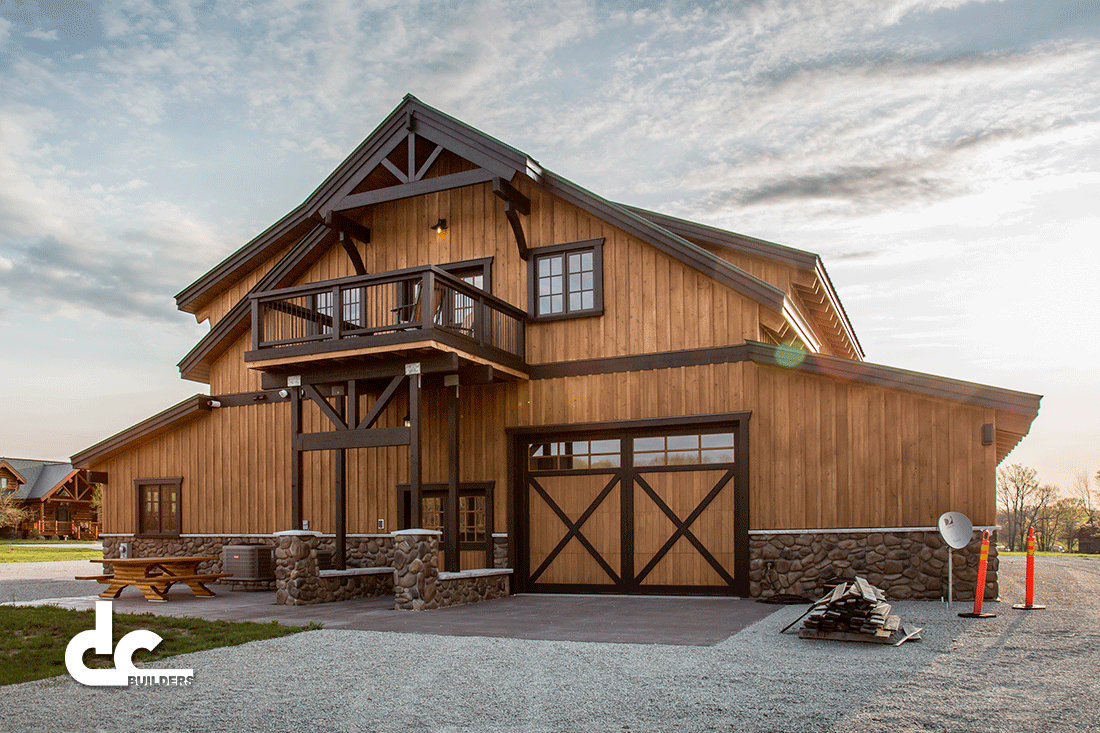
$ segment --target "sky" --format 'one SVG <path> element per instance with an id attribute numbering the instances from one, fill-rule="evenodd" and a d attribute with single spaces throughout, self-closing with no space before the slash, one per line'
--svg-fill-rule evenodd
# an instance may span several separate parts
<path id="1" fill-rule="evenodd" d="M 1100 3 L 1095 0 L 813 0 L 643 4 L 564 0 L 251 2 L 0 0 L 0 455 L 63 459 L 207 387 L 181 379 L 176 365 L 209 328 L 176 309 L 173 296 L 306 198 L 408 93 L 527 153 L 545 167 L 608 198 L 821 254 L 869 361 L 1043 395 L 1031 433 L 1005 460 L 1035 467 L 1041 481 L 1069 489 L 1078 473 L 1100 470 L 1100 269 L 1095 258 L 1100 218 Z"/>

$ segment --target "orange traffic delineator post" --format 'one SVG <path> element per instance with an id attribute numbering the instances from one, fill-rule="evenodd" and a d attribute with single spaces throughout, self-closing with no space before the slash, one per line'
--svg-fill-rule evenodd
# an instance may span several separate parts
<path id="1" fill-rule="evenodd" d="M 982 606 L 984 598 L 985 583 L 989 548 L 989 538 L 990 534 L 988 530 L 983 530 L 982 540 L 979 559 L 977 580 L 974 603 L 974 608 L 972 612 L 958 613 L 958 617 L 975 618 L 994 618 L 996 614 L 982 612 Z"/>
<path id="2" fill-rule="evenodd" d="M 1035 539 L 1033 527 L 1029 529 L 1029 534 L 1027 546 L 1025 604 L 1017 604 L 1012 607 L 1018 610 L 1041 610 L 1046 608 L 1045 605 L 1036 605 L 1033 603 L 1034 595 L 1034 572 L 1035 550 Z"/>

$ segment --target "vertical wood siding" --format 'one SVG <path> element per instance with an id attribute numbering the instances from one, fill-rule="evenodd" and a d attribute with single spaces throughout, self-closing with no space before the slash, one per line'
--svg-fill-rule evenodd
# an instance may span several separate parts
<path id="1" fill-rule="evenodd" d="M 677 368 L 465 387 L 461 391 L 461 481 L 495 481 L 495 527 L 507 532 L 507 444 L 504 428 L 750 410 L 751 526 L 755 529 L 931 525 L 943 510 L 965 511 L 977 523 L 993 523 L 994 448 L 980 446 L 980 424 L 996 421 L 991 410 L 815 375 L 741 363 Z M 531 247 L 604 236 L 604 316 L 528 325 L 527 358 L 530 364 L 734 344 L 758 337 L 759 307 L 748 299 L 581 210 L 521 181 L 517 186 L 532 199 L 531 216 L 521 218 Z M 262 404 L 219 409 L 91 467 L 110 474 L 103 510 L 104 532 L 134 532 L 134 478 L 182 476 L 184 533 L 266 533 L 290 527 L 290 433 L 288 404 Z M 371 244 L 359 248 L 369 273 L 493 256 L 492 293 L 524 309 L 527 302 L 527 264 L 519 258 L 512 232 L 488 183 L 373 206 L 359 221 L 371 229 Z M 395 447 L 348 450 L 348 531 L 375 532 L 380 518 L 393 530 L 399 521 L 395 485 L 408 482 L 408 449 Z M 304 515 L 317 530 L 334 532 L 332 452 L 305 454 Z M 446 407 L 442 390 L 425 390 L 424 481 L 446 481 Z M 230 345 L 211 367 L 212 394 L 258 390 L 260 377 L 242 363 L 248 336 Z M 354 274 L 347 256 L 337 244 L 313 264 L 301 281 L 312 282 Z M 790 267 L 745 260 L 744 269 L 783 288 L 790 284 Z M 205 310 L 212 315 L 225 312 L 267 269 L 238 282 Z M 379 426 L 399 426 L 407 409 L 401 396 L 383 413 Z M 309 431 L 330 429 L 319 409 L 306 403 L 303 426 Z M 438 234 L 428 225 L 445 217 L 450 228 Z"/>

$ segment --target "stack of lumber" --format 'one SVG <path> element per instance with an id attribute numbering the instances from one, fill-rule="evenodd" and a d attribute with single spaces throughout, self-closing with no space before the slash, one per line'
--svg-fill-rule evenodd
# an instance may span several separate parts
<path id="1" fill-rule="evenodd" d="M 902 629 L 900 616 L 890 614 L 891 605 L 887 603 L 884 593 L 861 577 L 856 577 L 853 582 L 839 582 L 828 595 L 814 603 L 799 633 L 800 638 L 825 639 L 879 643 L 898 643 L 902 640 L 915 637 Z"/>

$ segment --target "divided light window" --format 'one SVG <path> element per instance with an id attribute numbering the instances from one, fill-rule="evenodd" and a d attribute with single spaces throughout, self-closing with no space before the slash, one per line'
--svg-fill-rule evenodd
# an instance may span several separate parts
<path id="1" fill-rule="evenodd" d="M 480 543 L 486 541 L 486 495 L 482 493 L 464 493 L 459 496 L 458 518 L 459 543 Z M 445 501 L 446 497 L 433 492 L 433 495 L 422 497 L 421 510 L 421 527 L 426 529 L 444 532 Z"/>
<path id="2" fill-rule="evenodd" d="M 634 466 L 665 466 L 711 464 L 733 464 L 735 459 L 734 450 L 736 433 L 714 433 L 710 434 L 675 435 L 640 437 L 633 439 Z"/>
<path id="3" fill-rule="evenodd" d="M 603 314 L 602 273 L 602 250 L 603 238 L 594 239 L 533 249 L 529 260 L 529 314 L 532 318 L 545 320 Z"/>
<path id="4" fill-rule="evenodd" d="M 173 478 L 135 479 L 137 499 L 137 534 L 145 536 L 179 536 L 181 520 L 181 503 L 180 492 L 182 477 Z"/>
<path id="5" fill-rule="evenodd" d="M 621 444 L 619 438 L 606 440 L 583 440 L 534 444 L 529 447 L 529 469 L 534 471 L 545 470 L 573 470 L 618 468 L 621 464 Z"/>

